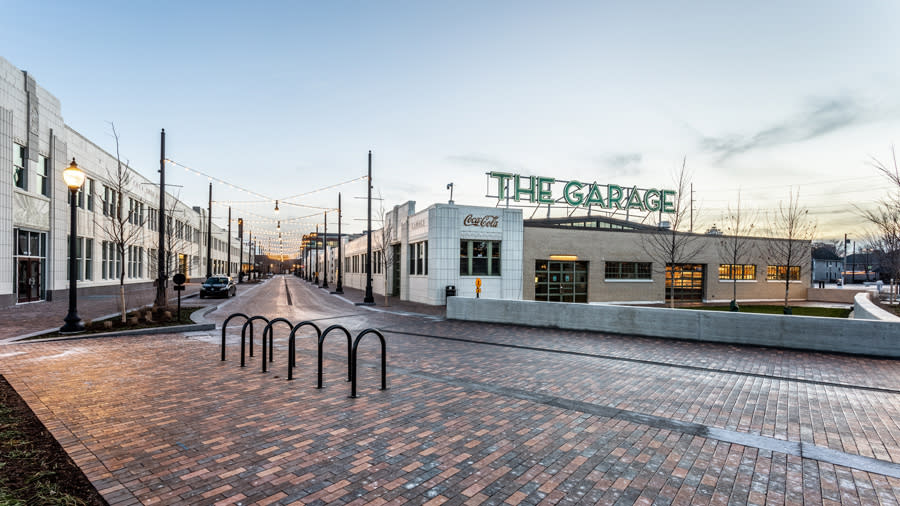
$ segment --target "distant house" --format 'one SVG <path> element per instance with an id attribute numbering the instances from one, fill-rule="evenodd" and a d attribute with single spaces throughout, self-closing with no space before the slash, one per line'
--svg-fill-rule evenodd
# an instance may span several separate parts
<path id="1" fill-rule="evenodd" d="M 832 247 L 820 245 L 812 247 L 812 277 L 814 282 L 825 282 L 832 283 L 836 282 L 840 279 L 843 263 L 841 257 L 837 255 Z"/>
<path id="2" fill-rule="evenodd" d="M 873 281 L 880 277 L 879 274 L 881 270 L 881 253 L 877 251 L 866 251 L 846 255 L 846 263 L 845 282 L 849 283 L 869 281 Z"/>

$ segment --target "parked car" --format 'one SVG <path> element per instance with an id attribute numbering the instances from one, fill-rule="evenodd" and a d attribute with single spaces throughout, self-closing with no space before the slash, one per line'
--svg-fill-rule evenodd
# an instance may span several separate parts
<path id="1" fill-rule="evenodd" d="M 236 286 L 232 277 L 224 275 L 215 275 L 208 278 L 201 286 L 199 297 L 203 298 L 206 296 L 214 297 L 215 296 L 228 297 L 236 295 Z"/>

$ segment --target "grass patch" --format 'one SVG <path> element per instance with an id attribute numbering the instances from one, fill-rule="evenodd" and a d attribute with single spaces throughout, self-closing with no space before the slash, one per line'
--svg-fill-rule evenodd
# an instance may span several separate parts
<path id="1" fill-rule="evenodd" d="M 792 306 L 791 308 L 793 315 L 800 316 L 811 316 L 841 318 L 847 318 L 852 310 L 848 308 L 840 308 L 822 307 Z M 745 313 L 772 314 L 783 315 L 783 306 L 779 305 L 744 305 L 740 307 L 740 312 Z M 698 306 L 687 307 L 684 309 L 723 311 L 730 311 L 729 305 L 715 305 L 713 306 Z"/>
<path id="2" fill-rule="evenodd" d="M 192 324 L 191 315 L 195 312 L 207 308 L 207 306 L 182 306 L 180 318 L 176 317 L 176 309 L 172 308 L 167 315 L 160 311 L 152 311 L 148 308 L 128 313 L 126 323 L 122 324 L 120 316 L 101 321 L 85 322 L 85 331 L 78 334 L 62 334 L 55 332 L 29 337 L 23 340 L 43 339 L 57 337 L 68 337 L 127 330 L 158 328 L 180 325 Z M 148 313 L 152 313 L 148 319 Z"/>

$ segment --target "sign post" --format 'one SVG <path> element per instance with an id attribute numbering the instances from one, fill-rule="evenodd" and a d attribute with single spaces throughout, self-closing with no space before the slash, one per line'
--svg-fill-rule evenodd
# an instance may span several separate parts
<path id="1" fill-rule="evenodd" d="M 177 321 L 181 322 L 180 318 L 181 314 L 181 293 L 185 288 L 184 284 L 186 280 L 185 274 L 181 273 L 176 273 L 173 277 L 174 286 L 173 289 L 178 293 L 177 304 Z"/>

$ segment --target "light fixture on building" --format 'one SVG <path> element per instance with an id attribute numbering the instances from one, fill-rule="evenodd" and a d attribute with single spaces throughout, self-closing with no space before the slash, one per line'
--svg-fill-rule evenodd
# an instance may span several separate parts
<path id="1" fill-rule="evenodd" d="M 550 260 L 557 261 L 576 261 L 578 260 L 578 256 L 576 255 L 550 255 Z"/>

